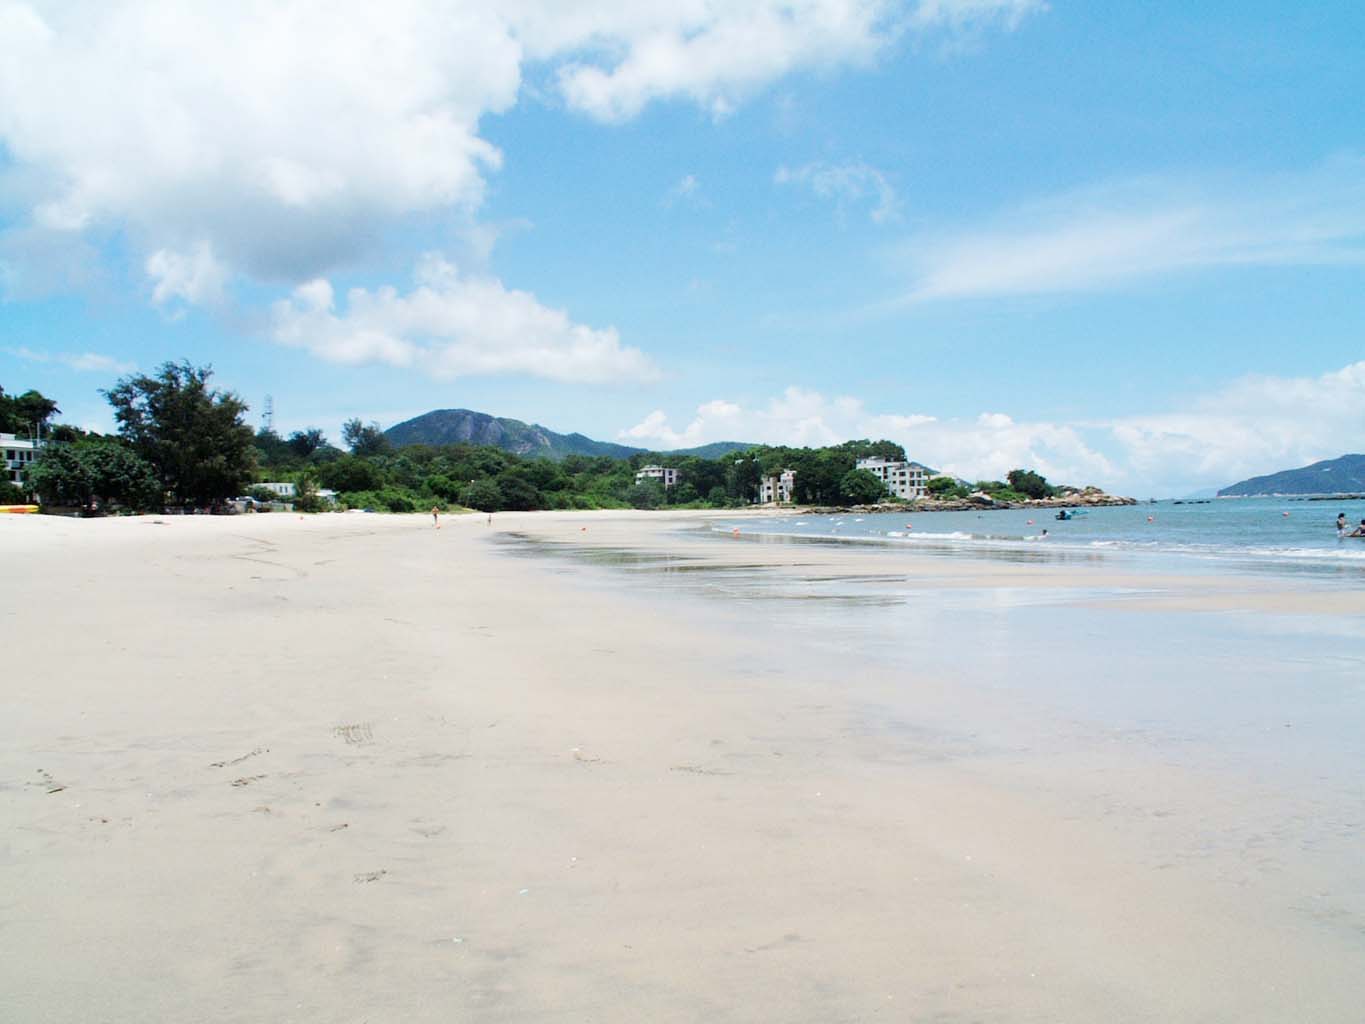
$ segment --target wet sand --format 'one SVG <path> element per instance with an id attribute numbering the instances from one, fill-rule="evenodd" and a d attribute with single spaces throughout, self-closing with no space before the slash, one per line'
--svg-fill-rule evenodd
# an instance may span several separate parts
<path id="1" fill-rule="evenodd" d="M 453 518 L 342 516 L 0 521 L 0 618 L 8 641 L 0 732 L 0 1016 L 19 1021 L 1011 1021 L 1358 1021 L 1365 982 L 1365 872 L 1362 861 L 1360 590 L 1262 578 L 1131 573 L 1122 564 L 999 564 L 882 556 L 838 547 L 733 542 L 678 533 L 698 516 L 543 513 Z"/>

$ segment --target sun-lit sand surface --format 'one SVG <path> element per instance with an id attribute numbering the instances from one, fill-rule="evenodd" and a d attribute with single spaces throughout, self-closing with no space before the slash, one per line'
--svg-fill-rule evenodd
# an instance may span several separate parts
<path id="1" fill-rule="evenodd" d="M 1365 979 L 1365 789 L 1358 774 L 1365 745 L 1365 587 L 1247 576 L 1138 573 L 1113 560 L 1090 565 L 981 563 L 685 534 L 701 516 L 541 513 L 445 519 L 358 515 L 62 520 L 0 516 L 0 619 L 6 640 L 0 728 L 0 1020 L 21 1022 L 836 1021 L 1360 1021 Z"/>

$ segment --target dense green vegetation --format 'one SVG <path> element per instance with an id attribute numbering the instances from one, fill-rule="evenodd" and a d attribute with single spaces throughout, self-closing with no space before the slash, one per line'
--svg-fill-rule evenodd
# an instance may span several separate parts
<path id="1" fill-rule="evenodd" d="M 209 387 L 212 369 L 167 362 L 154 375 L 131 375 L 104 393 L 119 425 L 119 437 L 109 439 L 60 424 L 42 432 L 50 439 L 27 472 L 26 487 L 39 495 L 44 506 L 119 507 L 137 510 L 158 509 L 168 505 L 211 507 L 236 494 L 255 478 L 256 454 L 251 429 L 242 421 L 247 407 L 236 395 Z M 5 408 L 7 416 L 39 412 L 38 424 L 59 412 L 56 403 L 30 391 Z"/>
<path id="2" fill-rule="evenodd" d="M 520 456 L 496 446 L 462 443 L 395 446 L 378 424 L 352 419 L 343 425 L 343 449 L 330 444 L 322 429 L 310 428 L 282 436 L 268 430 L 253 431 L 245 424 L 246 405 L 236 395 L 210 387 L 211 370 L 182 363 L 165 363 L 155 374 L 126 376 L 105 392 L 119 425 L 118 437 L 101 437 L 48 421 L 59 411 L 55 402 L 33 391 L 12 399 L 0 390 L 0 423 L 44 424 L 44 435 L 53 438 L 29 470 L 28 485 L 47 505 L 152 509 L 168 505 L 211 508 L 243 494 L 270 503 L 275 497 L 261 482 L 292 482 L 297 490 L 294 506 L 305 512 L 338 506 L 400 512 L 464 506 L 479 511 L 681 507 L 737 508 L 757 501 L 762 478 L 795 470 L 794 501 L 799 504 L 834 505 L 892 501 L 875 475 L 855 467 L 865 455 L 904 460 L 904 450 L 892 441 L 858 440 L 821 448 L 756 446 L 711 458 L 685 453 L 634 453 L 625 458 L 574 453 L 558 458 Z M 943 475 L 929 480 L 930 493 L 941 498 L 965 497 L 975 489 L 1004 502 L 1058 493 L 1036 472 L 1016 469 L 1005 481 L 964 482 Z M 678 469 L 679 484 L 666 490 L 655 480 L 636 481 L 636 471 L 648 463 Z"/>
<path id="3" fill-rule="evenodd" d="M 828 448 L 813 449 L 758 446 L 711 460 L 692 455 L 638 453 L 626 458 L 572 454 L 559 459 L 522 457 L 493 446 L 465 444 L 389 446 L 377 428 L 352 420 L 344 430 L 348 453 L 321 442 L 304 453 L 297 434 L 285 439 L 263 431 L 255 435 L 260 471 L 273 480 L 307 482 L 337 492 L 344 506 L 403 511 L 458 505 L 483 511 L 549 509 L 700 507 L 740 507 L 756 500 L 762 477 L 795 469 L 797 502 L 833 504 L 878 500 L 886 497 L 878 479 L 854 468 L 857 458 L 869 454 L 904 459 L 902 447 L 888 441 L 854 441 Z M 636 483 L 635 472 L 648 463 L 679 469 L 679 485 L 666 490 L 653 480 Z"/>

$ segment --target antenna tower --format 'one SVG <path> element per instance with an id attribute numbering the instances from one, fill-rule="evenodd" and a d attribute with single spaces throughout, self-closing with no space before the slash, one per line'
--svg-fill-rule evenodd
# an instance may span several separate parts
<path id="1" fill-rule="evenodd" d="M 273 397 L 268 393 L 264 399 L 262 419 L 262 430 L 267 433 L 273 432 Z"/>

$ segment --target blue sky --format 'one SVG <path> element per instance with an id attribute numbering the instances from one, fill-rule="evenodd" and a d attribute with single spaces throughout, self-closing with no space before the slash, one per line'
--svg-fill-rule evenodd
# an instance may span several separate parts
<path id="1" fill-rule="evenodd" d="M 462 406 L 655 448 L 731 439 L 814 445 L 853 436 L 891 436 L 921 461 L 975 478 L 1033 465 L 1054 478 L 1141 494 L 1176 494 L 1365 447 L 1365 60 L 1365 7 L 1355 3 L 1043 3 L 1038 0 L 677 0 L 671 3 L 425 2 L 337 5 L 325 20 L 308 4 L 0 3 L 0 386 L 57 396 L 69 420 L 107 429 L 111 419 L 98 391 L 122 374 L 179 358 L 208 363 L 256 409 L 273 394 L 278 430 L 338 425 L 352 414 L 389 424 L 436 407 Z"/>

